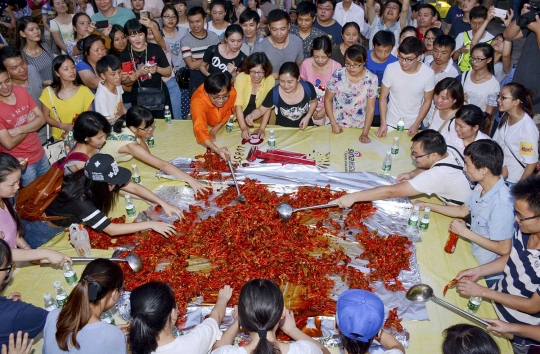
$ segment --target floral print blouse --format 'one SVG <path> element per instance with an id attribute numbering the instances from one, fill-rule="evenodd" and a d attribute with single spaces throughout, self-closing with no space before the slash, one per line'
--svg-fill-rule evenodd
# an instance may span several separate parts
<path id="1" fill-rule="evenodd" d="M 365 75 L 358 84 L 354 84 L 348 81 L 346 68 L 341 68 L 334 72 L 327 85 L 327 90 L 335 94 L 333 101 L 333 112 L 337 123 L 341 126 L 363 128 L 364 125 L 368 98 L 376 98 L 378 91 L 378 77 L 372 72 L 366 69 Z"/>

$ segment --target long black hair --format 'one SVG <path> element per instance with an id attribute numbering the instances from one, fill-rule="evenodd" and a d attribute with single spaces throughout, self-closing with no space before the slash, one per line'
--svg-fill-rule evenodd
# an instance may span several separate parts
<path id="1" fill-rule="evenodd" d="M 443 334 L 444 338 L 442 349 L 443 354 L 500 354 L 500 349 L 492 337 L 484 330 L 476 326 L 468 324 L 456 324 L 444 330 Z"/>
<path id="2" fill-rule="evenodd" d="M 478 43 L 470 50 L 471 56 L 472 57 L 474 51 L 481 51 L 487 60 L 492 59 L 487 64 L 488 71 L 492 74 L 494 74 L 494 59 L 495 53 L 493 48 L 490 44 L 486 43 Z"/>
<path id="3" fill-rule="evenodd" d="M 113 127 L 113 131 L 120 134 L 124 125 L 128 128 L 132 126 L 138 128 L 144 123 L 144 128 L 142 129 L 152 126 L 154 123 L 154 118 L 152 114 L 149 110 L 142 106 L 134 105 L 128 109 L 127 113 L 116 120 Z"/>
<path id="4" fill-rule="evenodd" d="M 118 57 L 120 55 L 120 51 L 115 48 L 114 43 L 114 39 L 116 32 L 120 32 L 125 36 L 123 27 L 118 24 L 113 24 L 111 31 L 109 34 L 109 38 L 111 41 L 111 47 L 110 45 L 109 55 L 114 55 Z"/>
<path id="5" fill-rule="evenodd" d="M 57 73 L 62 65 L 66 61 L 70 61 L 75 66 L 74 60 L 68 55 L 59 55 L 53 59 L 52 64 L 52 78 L 53 78 L 51 86 L 57 94 L 62 88 L 62 81 Z M 76 86 L 80 86 L 81 82 L 78 73 L 76 73 L 75 79 L 72 83 Z"/>
<path id="6" fill-rule="evenodd" d="M 240 294 L 238 306 L 238 314 L 240 326 L 249 332 L 257 332 L 260 338 L 258 344 L 251 354 L 269 354 L 280 353 L 280 351 L 274 343 L 269 341 L 266 336 L 266 332 L 272 331 L 279 322 L 283 313 L 284 307 L 284 302 L 283 295 L 277 284 L 270 280 L 264 279 L 255 279 L 246 283 L 243 287 Z"/>
<path id="7" fill-rule="evenodd" d="M 163 330 L 169 321 L 172 310 L 176 308 L 173 289 L 167 284 L 162 282 L 149 282 L 133 290 L 130 295 L 131 311 L 131 316 L 133 319 L 130 326 L 129 341 L 133 354 L 148 354 L 153 352 L 158 348 L 157 337 L 159 332 Z"/>
<path id="8" fill-rule="evenodd" d="M 0 184 L 6 180 L 7 176 L 18 170 L 21 171 L 22 169 L 19 161 L 14 157 L 8 153 L 0 152 Z M 10 199 L 6 198 L 2 198 L 3 202 L 16 224 L 18 233 L 22 237 L 24 237 L 24 228 L 21 220 L 15 210 Z M 2 264 L 0 261 L 0 265 Z"/>
<path id="9" fill-rule="evenodd" d="M 87 139 L 91 138 L 95 136 L 102 130 L 106 135 L 110 134 L 112 128 L 111 125 L 105 117 L 101 114 L 97 112 L 93 111 L 85 111 L 80 114 L 76 119 L 73 125 L 73 135 L 75 140 L 79 143 L 87 143 Z"/>
<path id="10" fill-rule="evenodd" d="M 87 63 L 90 67 L 92 67 L 88 60 L 88 56 L 90 52 L 92 46 L 95 42 L 100 41 L 104 44 L 104 43 L 103 39 L 99 36 L 94 34 L 90 34 L 90 35 L 83 39 L 83 46 L 82 44 L 83 50 L 82 48 L 83 56 L 83 61 Z"/>
<path id="11" fill-rule="evenodd" d="M 29 23 L 35 23 L 39 25 L 33 17 L 29 16 L 24 16 L 16 20 L 16 28 L 17 32 L 16 41 L 16 47 L 20 49 L 22 51 L 26 44 L 26 38 L 20 35 L 20 32 L 24 32 Z M 38 45 L 45 51 L 49 53 L 50 53 L 50 51 L 45 49 L 42 42 L 39 42 Z"/>

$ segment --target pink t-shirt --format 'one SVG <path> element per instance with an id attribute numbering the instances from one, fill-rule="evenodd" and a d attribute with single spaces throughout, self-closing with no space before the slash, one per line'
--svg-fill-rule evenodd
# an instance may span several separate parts
<path id="1" fill-rule="evenodd" d="M 326 89 L 327 84 L 332 75 L 334 71 L 342 67 L 339 63 L 331 59 L 330 58 L 329 63 L 328 70 L 322 75 L 315 73 L 313 69 L 312 62 L 313 58 L 306 58 L 302 63 L 300 70 L 300 76 L 305 80 L 313 84 L 315 88 L 317 95 L 318 104 L 318 108 L 322 108 L 324 105 L 324 97 Z"/>
<path id="2" fill-rule="evenodd" d="M 7 242 L 10 248 L 16 248 L 17 227 L 15 221 L 9 212 L 8 208 L 4 204 L 4 209 L 0 208 L 0 238 Z"/>
<path id="3" fill-rule="evenodd" d="M 0 130 L 15 128 L 27 124 L 28 115 L 36 106 L 35 102 L 24 88 L 14 85 L 12 91 L 16 98 L 16 102 L 13 106 L 0 100 Z M 16 146 L 10 150 L 3 147 L 3 150 L 17 158 L 28 158 L 28 166 L 37 162 L 44 156 L 44 150 L 40 142 L 37 132 L 31 132 Z"/>

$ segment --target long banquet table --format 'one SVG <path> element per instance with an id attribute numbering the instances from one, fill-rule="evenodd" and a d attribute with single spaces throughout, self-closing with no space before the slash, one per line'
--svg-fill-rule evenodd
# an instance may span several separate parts
<path id="1" fill-rule="evenodd" d="M 371 144 L 361 144 L 358 139 L 361 130 L 351 128 L 338 135 L 332 133 L 330 127 L 310 127 L 303 131 L 297 129 L 274 127 L 276 134 L 277 148 L 304 153 L 317 160 L 318 165 L 329 170 L 339 172 L 370 171 L 380 173 L 385 152 L 389 150 L 397 133 L 393 132 L 384 138 L 377 138 L 374 129 L 370 132 Z M 422 234 L 422 241 L 417 244 L 417 257 L 421 273 L 422 282 L 433 286 L 436 295 L 441 296 L 443 288 L 460 270 L 478 265 L 470 250 L 470 243 L 460 238 L 454 254 L 446 254 L 443 249 L 448 235 L 448 225 L 451 219 L 432 212 L 431 222 L 428 231 Z M 430 321 L 411 321 L 402 323 L 410 334 L 408 353 L 435 353 L 440 352 L 443 330 L 451 325 L 468 321 L 460 316 L 428 301 L 427 306 Z M 171 160 L 178 157 L 192 157 L 205 152 L 205 148 L 197 143 L 193 133 L 191 121 L 175 121 L 169 126 L 162 120 L 157 120 L 155 133 L 155 147 L 151 150 L 155 155 L 167 160 Z M 65 281 L 61 269 L 25 264 L 17 270 L 16 275 L 3 293 L 4 297 L 11 292 L 21 292 L 24 301 L 43 307 L 43 292 L 52 292 L 54 280 L 60 280 L 69 292 L 70 288 Z M 219 132 L 216 143 L 219 146 L 228 146 L 233 152 L 235 161 L 246 158 L 250 145 L 241 145 L 239 128 L 235 127 L 232 133 L 227 133 L 224 128 Z M 409 154 L 411 143 L 408 134 L 404 133 L 399 137 L 400 153 L 393 161 L 391 175 L 396 176 L 400 173 L 410 171 L 413 167 Z M 182 182 L 155 178 L 156 170 L 141 163 L 137 163 L 141 176 L 143 185 L 152 190 L 164 185 L 169 186 L 182 186 Z M 56 237 L 43 246 L 75 256 L 76 252 L 68 242 L 68 233 Z M 469 299 L 460 296 L 451 288 L 444 299 L 464 309 Z M 480 317 L 495 318 L 495 313 L 491 304 L 485 300 L 477 313 Z M 511 348 L 508 341 L 494 336 L 500 347 L 502 353 L 511 353 Z M 125 214 L 123 198 L 120 198 L 111 216 L 115 217 Z M 112 251 L 92 250 L 92 257 L 109 257 Z M 134 201 L 138 211 L 145 209 L 149 206 L 141 201 Z M 34 346 L 36 353 L 40 353 L 44 341 L 40 338 Z M 74 266 L 79 276 L 82 272 L 85 264 L 78 263 Z M 119 164 L 131 170 L 131 163 L 135 161 Z M 267 147 L 266 141 L 258 147 L 264 151 Z M 440 203 L 437 198 L 431 198 L 432 202 Z"/>

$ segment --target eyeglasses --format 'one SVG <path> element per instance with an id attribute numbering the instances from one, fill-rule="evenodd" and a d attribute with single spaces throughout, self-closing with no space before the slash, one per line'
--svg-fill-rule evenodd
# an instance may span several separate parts
<path id="1" fill-rule="evenodd" d="M 487 60 L 487 58 L 483 58 L 473 57 L 471 55 L 470 60 L 472 62 L 481 62 L 485 60 Z"/>
<path id="2" fill-rule="evenodd" d="M 13 266 L 12 264 L 7 267 L 5 268 L 0 268 L 0 271 L 7 271 L 6 278 L 8 277 L 12 270 Z"/>
<path id="3" fill-rule="evenodd" d="M 147 132 L 155 128 L 155 124 L 152 124 L 152 125 L 145 128 L 141 128 L 137 127 L 138 130 L 141 130 Z"/>
<path id="4" fill-rule="evenodd" d="M 263 71 L 249 71 L 249 74 L 254 76 L 257 75 L 263 75 L 266 73 Z"/>
<path id="5" fill-rule="evenodd" d="M 529 217 L 523 217 L 518 213 L 516 211 L 516 216 L 519 221 L 521 222 L 534 219 L 540 217 L 540 215 L 536 215 Z"/>
<path id="6" fill-rule="evenodd" d="M 227 95 L 219 96 L 208 95 L 214 100 L 217 101 L 222 101 L 220 102 L 227 101 L 229 99 L 230 95 L 228 93 Z"/>
<path id="7" fill-rule="evenodd" d="M 402 56 L 399 53 L 398 55 L 398 60 L 400 60 L 406 63 L 410 63 L 418 58 L 418 56 L 416 56 L 413 58 L 406 58 Z"/>
<path id="8" fill-rule="evenodd" d="M 519 100 L 517 99 L 512 97 L 500 95 L 501 94 L 497 95 L 497 100 L 502 100 L 500 101 L 509 100 L 515 101 L 513 100 Z"/>
<path id="9" fill-rule="evenodd" d="M 423 157 L 428 155 L 432 153 L 428 153 L 421 155 L 414 155 L 416 154 L 412 151 L 412 147 L 411 150 L 411 156 L 416 160 Z"/>
<path id="10" fill-rule="evenodd" d="M 177 16 L 173 15 L 166 15 L 162 16 L 164 19 L 177 19 Z"/>
<path id="11" fill-rule="evenodd" d="M 345 63 L 345 66 L 348 68 L 359 68 L 364 66 L 365 64 L 366 63 L 358 64 Z"/>
<path id="12" fill-rule="evenodd" d="M 425 41 L 433 42 L 435 39 L 435 37 L 424 37 Z"/>

